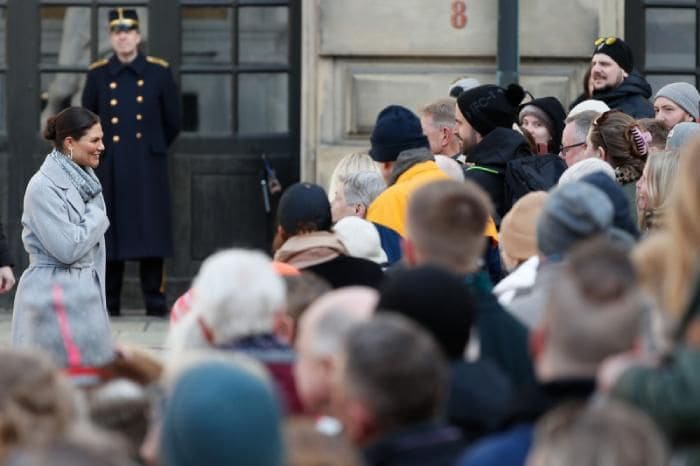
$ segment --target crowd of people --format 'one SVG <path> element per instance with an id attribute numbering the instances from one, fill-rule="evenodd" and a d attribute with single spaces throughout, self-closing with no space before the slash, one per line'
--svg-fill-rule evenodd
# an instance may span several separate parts
<path id="1" fill-rule="evenodd" d="M 619 37 L 597 39 L 581 97 L 568 110 L 554 96 L 530 96 L 516 83 L 504 88 L 466 78 L 451 83 L 445 97 L 414 111 L 392 103 L 379 113 L 366 151 L 345 156 L 334 170 L 328 189 L 305 181 L 288 186 L 280 198 L 271 253 L 239 249 L 220 250 L 204 261 L 189 290 L 174 303 L 162 358 L 138 348 L 114 348 L 110 340 L 105 283 L 105 238 L 110 212 L 95 172 L 104 150 L 102 120 L 89 109 L 70 107 L 48 121 L 45 136 L 55 147 L 26 189 L 23 239 L 31 263 L 19 280 L 13 318 L 12 349 L 0 350 L 0 464 L 94 465 L 417 466 L 563 465 L 610 466 L 700 465 L 700 122 L 700 95 L 694 86 L 680 82 L 667 84 L 655 93 L 634 67 L 631 50 Z M 0 292 L 11 288 L 15 282 L 10 267 L 0 267 Z"/>

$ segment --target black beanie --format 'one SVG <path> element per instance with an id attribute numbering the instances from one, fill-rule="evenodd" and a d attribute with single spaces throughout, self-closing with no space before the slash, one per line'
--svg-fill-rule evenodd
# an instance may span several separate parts
<path id="1" fill-rule="evenodd" d="M 594 53 L 594 55 L 599 53 L 607 55 L 615 61 L 622 69 L 628 73 L 630 73 L 634 67 L 633 55 L 629 45 L 625 43 L 622 39 L 615 37 L 609 37 L 607 38 L 599 38 L 596 42 Z"/>
<path id="2" fill-rule="evenodd" d="M 415 268 L 395 270 L 385 278 L 380 290 L 380 299 L 377 307 L 378 311 L 390 311 L 397 312 L 411 319 L 430 332 L 450 360 L 463 359 L 474 317 L 474 307 L 473 298 L 463 277 L 458 276 L 447 270 L 436 266 L 422 266 Z"/>
<path id="3" fill-rule="evenodd" d="M 558 99 L 550 96 L 531 100 L 531 101 L 524 104 L 518 109 L 519 120 L 522 120 L 522 116 L 528 113 L 526 107 L 533 106 L 541 110 L 550 121 L 544 123 L 549 131 L 552 138 L 552 145 L 551 150 L 559 151 L 561 144 L 562 135 L 565 124 L 566 112 L 564 108 Z"/>
<path id="4" fill-rule="evenodd" d="M 458 106 L 463 116 L 478 133 L 485 136 L 497 127 L 510 128 L 516 122 L 516 111 L 525 94 L 523 88 L 516 84 L 510 84 L 507 89 L 494 85 L 483 85 L 462 92 L 457 99 Z"/>
<path id="5" fill-rule="evenodd" d="M 286 189 L 280 199 L 278 207 L 278 222 L 288 236 L 292 236 L 303 230 L 325 231 L 330 230 L 332 223 L 331 208 L 327 195 L 321 186 L 310 183 L 295 183 Z"/>
<path id="6" fill-rule="evenodd" d="M 405 150 L 422 147 L 429 148 L 429 143 L 427 138 L 423 133 L 420 121 L 416 115 L 405 107 L 392 105 L 383 109 L 379 114 L 370 139 L 371 143 L 370 155 L 376 162 L 390 162 L 395 161 L 400 153 Z"/>

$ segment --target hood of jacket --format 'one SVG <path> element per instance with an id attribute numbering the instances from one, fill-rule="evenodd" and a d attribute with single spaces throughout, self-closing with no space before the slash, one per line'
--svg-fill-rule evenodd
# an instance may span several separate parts
<path id="1" fill-rule="evenodd" d="M 274 260 L 287 263 L 299 269 L 302 269 L 327 262 L 341 255 L 347 255 L 347 251 L 345 247 L 339 239 L 334 233 L 325 231 L 318 231 L 310 233 L 297 235 L 290 238 L 274 253 Z"/>
<path id="2" fill-rule="evenodd" d="M 626 79 L 621 82 L 619 86 L 613 88 L 609 88 L 594 92 L 592 98 L 595 99 L 602 100 L 607 103 L 620 99 L 626 98 L 631 96 L 638 95 L 648 100 L 652 94 L 652 89 L 648 82 L 635 70 L 633 70 Z"/>
<path id="3" fill-rule="evenodd" d="M 393 167 L 388 185 L 390 186 L 394 184 L 402 174 L 418 163 L 424 162 L 430 160 L 434 161 L 435 159 L 429 148 L 420 147 L 420 148 L 409 149 L 401 152 L 397 158 Z"/>
<path id="4" fill-rule="evenodd" d="M 466 165 L 473 164 L 490 167 L 498 170 L 504 174 L 506 164 L 510 161 L 520 157 L 532 155 L 530 148 L 523 135 L 514 130 L 507 128 L 496 128 L 483 138 L 481 142 L 474 147 L 472 151 L 467 156 L 466 161 Z"/>

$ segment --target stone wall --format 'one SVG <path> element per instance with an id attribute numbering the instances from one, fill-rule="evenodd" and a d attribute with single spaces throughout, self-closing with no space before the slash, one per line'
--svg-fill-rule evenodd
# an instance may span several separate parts
<path id="1" fill-rule="evenodd" d="M 484 83 L 496 83 L 498 2 L 494 0 L 463 0 L 464 11 L 452 0 L 352 0 L 303 0 L 302 37 L 302 178 L 326 185 L 329 174 L 342 155 L 369 147 L 368 137 L 378 112 L 387 104 L 400 104 L 415 110 L 434 99 L 446 96 L 449 85 L 456 77 L 470 76 Z M 566 105 L 580 93 L 581 81 L 596 37 L 600 35 L 623 35 L 623 0 L 608 1 L 598 0 L 520 0 L 520 83 L 535 96 L 555 95 Z"/>

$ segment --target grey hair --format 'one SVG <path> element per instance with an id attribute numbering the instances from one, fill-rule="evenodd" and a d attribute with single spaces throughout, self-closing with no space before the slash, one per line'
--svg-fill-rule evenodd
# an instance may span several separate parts
<path id="1" fill-rule="evenodd" d="M 445 97 L 437 100 L 426 105 L 420 109 L 420 114 L 430 116 L 431 121 L 434 126 L 454 128 L 455 124 L 455 107 L 456 99 L 452 97 Z"/>
<path id="2" fill-rule="evenodd" d="M 576 114 L 569 117 L 565 120 L 565 124 L 574 123 L 576 140 L 582 142 L 586 140 L 589 131 L 593 123 L 600 113 L 592 110 L 588 110 Z"/>
<path id="3" fill-rule="evenodd" d="M 343 186 L 346 204 L 350 205 L 361 204 L 368 207 L 377 196 L 386 189 L 386 183 L 380 173 L 368 171 L 363 171 L 341 176 L 339 179 Z"/>

